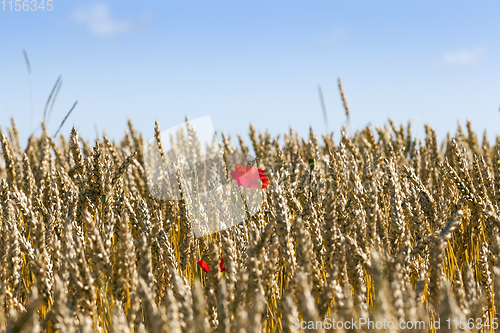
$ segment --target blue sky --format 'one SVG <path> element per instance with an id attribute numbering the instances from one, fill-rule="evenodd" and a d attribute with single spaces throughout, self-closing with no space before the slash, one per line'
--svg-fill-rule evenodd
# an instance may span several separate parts
<path id="1" fill-rule="evenodd" d="M 311 125 L 319 135 L 325 131 L 317 87 L 322 86 L 330 127 L 337 135 L 345 119 L 336 78 L 341 77 L 351 111 L 351 123 L 354 131 L 369 123 L 375 126 L 385 125 L 389 116 L 397 123 L 413 120 L 413 131 L 421 136 L 425 122 L 434 127 L 440 139 L 449 131 L 455 132 L 457 121 L 471 120 L 474 129 L 481 131 L 487 129 L 492 140 L 499 132 L 500 80 L 500 1 L 427 0 L 411 1 L 332 1 L 259 0 L 245 1 L 69 1 L 53 0 L 53 11 L 18 12 L 0 7 L 0 125 L 5 129 L 14 115 L 24 141 L 30 134 L 29 80 L 22 50 L 26 50 L 30 58 L 32 71 L 34 129 L 39 123 L 49 94 L 58 76 L 62 76 L 63 83 L 48 123 L 49 131 L 53 134 L 64 116 L 77 99 L 79 103 L 61 131 L 67 135 L 74 124 L 83 136 L 94 141 L 97 128 L 116 140 L 123 136 L 128 118 L 150 139 L 153 135 L 154 121 L 159 119 L 162 130 L 182 123 L 186 115 L 193 119 L 210 114 L 215 130 L 233 135 L 239 133 L 248 138 L 248 126 L 250 122 L 259 130 L 269 129 L 274 136 L 287 130 L 291 126 L 306 136 Z"/>

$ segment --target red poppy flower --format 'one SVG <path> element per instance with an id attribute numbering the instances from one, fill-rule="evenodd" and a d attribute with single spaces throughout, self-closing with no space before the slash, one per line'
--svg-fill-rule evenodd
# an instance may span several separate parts
<path id="1" fill-rule="evenodd" d="M 206 262 L 202 259 L 201 259 L 197 261 L 197 264 L 201 267 L 204 272 L 209 272 L 209 267 L 207 262 Z"/>
<path id="2" fill-rule="evenodd" d="M 230 173 L 233 178 L 237 184 L 246 187 L 250 188 L 259 189 L 259 185 L 263 189 L 269 185 L 269 180 L 264 170 L 259 169 L 254 167 L 250 165 L 243 165 L 235 162 L 235 171 Z"/>
<path id="3" fill-rule="evenodd" d="M 220 262 L 219 267 L 220 265 L 220 270 L 221 272 L 225 272 L 225 268 L 223 264 L 223 257 L 220 257 Z"/>
<path id="4" fill-rule="evenodd" d="M 201 259 L 197 261 L 197 264 L 201 267 L 204 272 L 209 272 L 209 266 L 207 262 L 206 262 L 202 259 Z M 223 264 L 223 257 L 220 257 L 220 265 L 219 263 L 220 270 L 221 272 L 225 272 L 225 268 Z"/>

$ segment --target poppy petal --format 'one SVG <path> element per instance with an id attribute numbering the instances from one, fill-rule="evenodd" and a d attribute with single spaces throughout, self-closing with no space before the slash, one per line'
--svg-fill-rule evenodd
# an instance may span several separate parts
<path id="1" fill-rule="evenodd" d="M 206 262 L 202 259 L 201 259 L 197 261 L 197 264 L 201 267 L 203 271 L 208 272 L 209 272 L 209 267 L 207 262 Z"/>
<path id="2" fill-rule="evenodd" d="M 220 257 L 220 262 L 219 267 L 220 265 L 220 270 L 221 272 L 225 272 L 225 268 L 223 264 L 223 257 Z"/>
<path id="3" fill-rule="evenodd" d="M 241 180 L 243 176 L 244 178 L 245 173 L 242 171 L 234 171 L 230 173 L 233 178 L 238 185 L 242 185 Z"/>
<path id="4" fill-rule="evenodd" d="M 262 182 L 262 188 L 264 188 L 268 186 L 269 184 L 269 180 L 266 174 L 265 175 L 265 170 L 263 170 L 259 169 L 259 175 L 260 179 Z"/>

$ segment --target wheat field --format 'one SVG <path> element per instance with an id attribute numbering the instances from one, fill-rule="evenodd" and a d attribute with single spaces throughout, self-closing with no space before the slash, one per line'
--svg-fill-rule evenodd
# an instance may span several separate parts
<path id="1" fill-rule="evenodd" d="M 1 240 L 0 332 L 325 332 L 499 332 L 497 315 L 500 304 L 500 138 L 491 146 L 485 133 L 481 143 L 469 122 L 439 143 L 431 126 L 425 126 L 425 139 L 420 141 L 412 134 L 410 124 L 398 126 L 391 121 L 385 127 L 366 127 L 349 136 L 343 127 L 340 142 L 334 142 L 333 135 L 318 137 L 311 128 L 308 138 L 302 138 L 292 129 L 284 135 L 284 147 L 279 140 L 250 126 L 249 134 L 258 169 L 266 170 L 270 185 L 262 189 L 263 205 L 241 223 L 215 233 L 196 238 L 191 224 L 194 201 L 184 193 L 182 200 L 160 200 L 151 195 L 146 174 L 144 136 L 135 130 L 131 121 L 122 141 L 112 142 L 104 135 L 95 142 L 84 141 L 73 127 L 69 137 L 52 138 L 43 127 L 42 137 L 31 136 L 23 151 L 14 119 L 11 126 L 0 136 L 3 156 L 0 168 Z M 226 154 L 251 152 L 240 135 L 238 148 L 232 145 L 230 136 L 224 136 L 219 148 Z M 199 159 L 199 145 L 193 132 L 175 146 Z M 164 153 L 157 122 L 151 132 L 156 138 L 160 152 Z M 205 272 L 197 261 L 203 259 L 211 269 Z M 230 170 L 234 166 L 228 165 L 224 176 L 231 182 Z M 175 174 L 182 193 L 183 175 Z"/>

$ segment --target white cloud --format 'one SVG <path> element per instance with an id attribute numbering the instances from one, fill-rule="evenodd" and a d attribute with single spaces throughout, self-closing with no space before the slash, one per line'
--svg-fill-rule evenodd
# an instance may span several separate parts
<path id="1" fill-rule="evenodd" d="M 347 36 L 347 34 L 345 30 L 338 28 L 332 31 L 328 34 L 321 36 L 315 40 L 318 45 L 325 46 L 332 44 L 343 39 Z"/>
<path id="2" fill-rule="evenodd" d="M 105 4 L 96 4 L 86 9 L 81 8 L 74 11 L 72 17 L 74 22 L 78 24 L 84 25 L 91 34 L 99 36 L 112 36 L 126 33 L 131 31 L 134 26 L 130 20 L 117 19 L 112 16 L 109 5 Z"/>
<path id="3" fill-rule="evenodd" d="M 443 59 L 444 64 L 451 66 L 459 66 L 472 64 L 476 63 L 483 58 L 486 52 L 485 48 L 477 48 L 475 49 L 464 50 L 460 50 L 453 52 L 449 52 L 444 54 Z"/>

